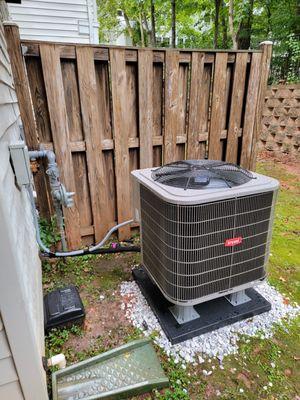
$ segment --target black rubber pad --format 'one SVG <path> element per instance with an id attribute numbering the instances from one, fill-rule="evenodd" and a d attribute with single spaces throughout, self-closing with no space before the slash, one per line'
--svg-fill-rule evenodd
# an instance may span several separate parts
<path id="1" fill-rule="evenodd" d="M 195 310 L 199 313 L 200 318 L 194 320 L 183 324 L 178 323 L 169 310 L 169 308 L 172 304 L 166 299 L 155 284 L 151 280 L 143 268 L 133 269 L 133 276 L 140 289 L 158 320 L 164 332 L 172 344 L 180 343 L 186 340 L 231 324 L 244 319 L 269 311 L 272 305 L 262 296 L 252 288 L 246 289 L 246 293 L 252 300 L 239 306 L 234 306 L 224 297 L 222 297 L 194 306 Z"/>

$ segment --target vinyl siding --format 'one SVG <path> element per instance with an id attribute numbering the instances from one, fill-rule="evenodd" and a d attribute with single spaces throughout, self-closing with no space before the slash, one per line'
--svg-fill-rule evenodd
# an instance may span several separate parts
<path id="1" fill-rule="evenodd" d="M 12 400 L 22 399 L 24 398 L 22 393 L 20 385 L 18 381 L 14 381 L 16 382 L 11 382 L 2 386 L 0 396 L 4 396 L 0 398 L 2 399 Z"/>
<path id="2" fill-rule="evenodd" d="M 18 377 L 10 349 L 4 327 L 0 314 L 0 399 L 6 399 L 15 400 L 24 399 L 21 389 Z"/>
<path id="3" fill-rule="evenodd" d="M 22 4 L 9 4 L 9 10 L 12 20 L 18 23 L 20 30 L 20 35 L 22 39 L 43 40 L 61 42 L 92 43 L 98 43 L 96 2 L 93 0 L 64 0 L 60 1 L 56 0 L 22 0 Z"/>
<path id="4" fill-rule="evenodd" d="M 17 101 L 13 86 L 9 61 L 5 43 L 3 27 L 1 21 L 8 18 L 4 3 L 0 1 L 0 171 L 6 170 L 9 163 L 8 154 L 3 152 L 1 149 L 5 142 L 5 137 L 7 132 L 14 127 L 19 117 L 19 113 L 17 107 Z M 13 359 L 7 338 L 2 318 L 0 313 L 0 399 L 10 399 L 15 400 L 24 399 Z"/>
<path id="5" fill-rule="evenodd" d="M 43 400 L 47 399 L 46 382 L 41 360 L 44 353 L 43 307 L 40 263 L 28 197 L 25 189 L 20 189 L 16 187 L 14 174 L 10 162 L 9 145 L 20 139 L 20 116 L 4 34 L 3 21 L 8 19 L 6 2 L 0 0 L 0 221 L 0 252 L 1 256 L 0 281 L 0 400 Z M 34 371 L 40 371 L 40 378 L 38 373 L 29 381 L 28 352 L 32 355 L 30 362 Z M 26 339 L 29 335 L 31 339 L 31 346 Z M 23 317 L 26 323 L 20 321 Z"/>

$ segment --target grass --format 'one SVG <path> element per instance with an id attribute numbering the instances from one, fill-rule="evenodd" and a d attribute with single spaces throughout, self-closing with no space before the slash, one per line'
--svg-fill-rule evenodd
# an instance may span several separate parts
<path id="1" fill-rule="evenodd" d="M 92 293 L 96 294 L 96 292 L 101 290 L 101 292 L 116 288 L 120 282 L 129 278 L 130 274 L 128 270 L 127 271 L 113 259 L 111 255 L 99 255 L 97 256 L 87 255 L 82 257 L 72 257 L 53 262 L 48 260 L 43 262 L 43 283 L 45 291 L 50 291 L 68 284 L 73 284 L 82 289 L 88 290 Z M 97 269 L 97 262 L 106 260 L 111 268 L 103 269 Z"/>
<path id="2" fill-rule="evenodd" d="M 175 362 L 156 347 L 163 367 L 170 381 L 170 387 L 160 392 L 155 392 L 135 399 L 180 400 L 220 399 L 225 400 L 299 400 L 300 392 L 299 384 L 300 380 L 299 371 L 300 348 L 299 327 L 300 317 L 291 321 L 274 327 L 274 336 L 268 339 L 258 336 L 253 338 L 245 337 L 240 338 L 238 354 L 226 357 L 224 361 L 224 369 L 219 368 L 217 360 L 207 360 L 201 365 L 189 365 L 185 368 Z M 300 182 L 297 176 L 286 171 L 281 164 L 269 161 L 259 163 L 257 171 L 278 178 L 281 183 L 276 212 L 269 264 L 269 280 L 284 296 L 286 302 L 299 302 L 300 231 L 299 220 L 300 198 Z M 53 263 L 43 262 L 44 289 L 49 290 L 70 283 L 76 284 L 84 296 L 86 308 L 99 303 L 99 295 L 104 293 L 109 302 L 115 302 L 113 294 L 121 281 L 130 279 L 130 267 L 138 262 L 138 256 L 109 256 L 73 258 Z M 47 356 L 64 352 L 69 363 L 80 361 L 123 343 L 142 337 L 142 333 L 138 329 L 121 324 L 95 339 L 84 351 L 77 351 L 72 346 L 72 342 L 82 340 L 86 333 L 85 328 L 72 327 L 69 329 L 53 330 L 46 337 Z M 213 370 L 212 376 L 203 376 L 203 369 Z"/>
<path id="3" fill-rule="evenodd" d="M 295 319 L 292 323 L 274 327 L 275 335 L 271 338 L 262 340 L 259 336 L 254 338 L 245 337 L 241 337 L 240 342 L 240 346 L 238 355 L 228 356 L 224 362 L 224 370 L 217 368 L 212 376 L 207 381 L 207 385 L 209 384 L 221 393 L 219 399 L 247 399 L 251 400 L 264 399 L 275 399 L 286 400 L 295 398 L 298 393 L 299 387 L 297 387 L 299 380 L 299 375 L 297 369 L 297 352 L 299 352 L 299 319 Z"/>
<path id="4" fill-rule="evenodd" d="M 281 186 L 278 197 L 275 214 L 274 226 L 269 263 L 269 282 L 290 299 L 300 303 L 300 207 L 300 179 L 295 175 L 289 173 L 281 167 L 281 164 L 271 161 L 258 164 L 258 172 L 272 176 L 281 182 Z"/>

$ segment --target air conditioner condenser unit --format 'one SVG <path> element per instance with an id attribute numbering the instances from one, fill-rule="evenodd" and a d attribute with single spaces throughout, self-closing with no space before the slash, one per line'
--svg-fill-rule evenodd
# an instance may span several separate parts
<path id="1" fill-rule="evenodd" d="M 142 263 L 145 273 L 167 301 L 168 307 L 176 323 L 183 326 L 193 322 L 203 323 L 203 310 L 207 309 L 207 305 L 215 303 L 220 308 L 220 300 L 226 309 L 232 307 L 233 315 L 238 315 L 238 306 L 247 311 L 253 302 L 250 289 L 266 278 L 266 267 L 269 253 L 274 209 L 279 183 L 275 179 L 246 170 L 236 165 L 214 160 L 192 160 L 175 162 L 161 167 L 133 171 L 134 189 L 134 218 L 140 222 L 141 230 Z"/>

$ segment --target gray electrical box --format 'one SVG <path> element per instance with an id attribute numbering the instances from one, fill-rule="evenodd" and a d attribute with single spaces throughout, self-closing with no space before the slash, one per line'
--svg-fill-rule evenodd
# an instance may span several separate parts
<path id="1" fill-rule="evenodd" d="M 27 185 L 31 183 L 32 179 L 32 173 L 31 173 L 28 149 L 24 141 L 17 141 L 16 143 L 9 145 L 9 148 L 12 162 L 17 182 L 19 186 Z"/>

